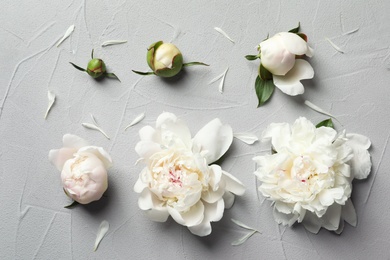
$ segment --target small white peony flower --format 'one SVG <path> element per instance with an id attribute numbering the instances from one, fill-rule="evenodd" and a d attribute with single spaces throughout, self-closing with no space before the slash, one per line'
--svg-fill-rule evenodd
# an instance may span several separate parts
<path id="1" fill-rule="evenodd" d="M 339 136 L 333 128 L 327 127 L 316 128 L 307 118 L 300 117 L 292 126 L 286 123 L 272 124 L 263 132 L 263 139 L 270 139 L 275 153 L 271 155 L 258 156 L 253 159 L 259 165 L 255 173 L 260 182 L 259 191 L 269 200 L 273 202 L 275 220 L 280 224 L 292 226 L 295 222 L 302 222 L 306 229 L 313 233 L 317 233 L 321 227 L 341 233 L 344 226 L 344 221 L 356 227 L 356 213 L 351 200 L 352 182 L 353 178 L 362 179 L 367 177 L 371 169 L 370 155 L 367 150 L 371 144 L 368 138 L 357 134 L 347 134 L 343 132 Z"/>
<path id="2" fill-rule="evenodd" d="M 75 135 L 65 134 L 63 137 L 63 148 L 49 151 L 49 159 L 53 165 L 55 165 L 60 172 L 61 170 L 61 177 L 65 192 L 70 197 L 81 204 L 87 204 L 93 201 L 99 200 L 108 187 L 107 169 L 113 164 L 110 156 L 103 148 L 94 146 L 89 146 L 85 140 Z"/>
<path id="3" fill-rule="evenodd" d="M 223 217 L 224 208 L 230 208 L 234 201 L 234 194 L 242 195 L 245 189 L 242 183 L 230 174 L 222 170 L 220 166 L 211 163 L 219 159 L 229 148 L 233 139 L 233 133 L 230 125 L 223 125 L 219 119 L 214 119 L 206 125 L 191 139 L 191 134 L 187 126 L 172 113 L 161 113 L 156 122 L 156 128 L 145 126 L 139 132 L 141 140 L 135 147 L 136 151 L 146 164 L 139 177 L 134 187 L 135 192 L 140 193 L 138 204 L 153 221 L 165 222 L 170 215 L 177 223 L 187 227 L 194 235 L 205 236 L 211 233 L 211 222 L 219 221 Z"/>
<path id="4" fill-rule="evenodd" d="M 311 79 L 314 75 L 314 71 L 311 65 L 306 61 L 302 59 L 297 59 L 296 56 L 305 55 L 312 58 L 313 51 L 309 46 L 306 41 L 295 33 L 285 32 L 281 32 L 268 39 L 260 43 L 259 46 L 261 57 L 261 63 L 269 72 L 273 74 L 273 81 L 275 86 L 285 93 L 293 96 L 304 93 L 304 88 L 300 81 L 304 79 Z"/>

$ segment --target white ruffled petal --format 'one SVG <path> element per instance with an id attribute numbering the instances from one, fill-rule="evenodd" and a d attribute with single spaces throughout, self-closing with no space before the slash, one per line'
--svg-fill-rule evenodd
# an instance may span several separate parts
<path id="1" fill-rule="evenodd" d="M 139 134 L 141 141 L 147 141 L 158 142 L 159 140 L 157 138 L 157 130 L 150 126 L 144 126 L 139 130 Z"/>
<path id="2" fill-rule="evenodd" d="M 138 205 L 141 210 L 147 210 L 152 209 L 154 205 L 152 197 L 153 195 L 150 191 L 149 189 L 144 189 L 141 193 L 138 200 Z"/>
<path id="3" fill-rule="evenodd" d="M 73 148 L 63 148 L 59 149 L 49 150 L 49 161 L 60 171 L 61 171 L 64 165 L 67 160 L 73 158 L 73 154 L 77 152 L 77 150 Z"/>
<path id="4" fill-rule="evenodd" d="M 301 38 L 301 37 L 294 33 L 286 32 L 282 32 L 277 34 L 280 36 L 285 48 L 291 53 L 297 55 L 303 55 L 307 53 L 308 46 L 306 41 Z"/>
<path id="5" fill-rule="evenodd" d="M 149 219 L 150 219 L 153 221 L 160 222 L 164 222 L 168 219 L 169 215 L 169 214 L 166 208 L 161 208 L 157 209 L 151 209 L 145 212 Z"/>
<path id="6" fill-rule="evenodd" d="M 223 196 L 224 201 L 225 209 L 228 209 L 232 207 L 233 205 L 235 200 L 235 196 L 230 192 L 226 191 Z"/>
<path id="7" fill-rule="evenodd" d="M 216 202 L 211 204 L 209 203 L 204 203 L 205 207 L 205 219 L 207 219 L 207 221 L 215 222 L 221 220 L 221 219 L 223 216 L 224 211 L 225 207 L 225 204 L 223 199 L 221 199 Z"/>
<path id="8" fill-rule="evenodd" d="M 210 235 L 212 230 L 210 222 L 206 220 L 203 220 L 199 225 L 188 227 L 188 228 L 192 234 L 203 237 L 204 236 Z"/>
<path id="9" fill-rule="evenodd" d="M 86 140 L 78 136 L 70 134 L 65 134 L 63 137 L 63 146 L 66 147 L 78 149 L 82 147 L 87 146 L 89 145 Z"/>
<path id="10" fill-rule="evenodd" d="M 78 150 L 78 153 L 91 153 L 98 157 L 103 163 L 106 168 L 107 169 L 111 167 L 112 165 L 112 161 L 111 157 L 102 147 L 92 146 L 85 146 L 87 147 L 83 147 Z"/>
<path id="11" fill-rule="evenodd" d="M 200 201 L 199 201 L 187 211 L 185 212 L 180 212 L 175 209 L 171 207 L 167 207 L 169 213 L 176 222 L 182 225 L 189 227 L 198 225 L 203 221 L 204 217 L 204 204 Z"/>
<path id="12" fill-rule="evenodd" d="M 283 148 L 287 147 L 291 137 L 291 129 L 289 124 L 285 123 L 271 123 L 267 128 L 262 134 L 262 140 L 269 139 L 271 139 L 272 144 L 273 148 L 277 151 L 281 151 Z"/>
<path id="13" fill-rule="evenodd" d="M 136 144 L 135 150 L 140 157 L 142 158 L 149 159 L 150 156 L 157 152 L 161 151 L 161 147 L 159 144 L 149 141 L 141 141 Z"/>
<path id="14" fill-rule="evenodd" d="M 365 179 L 370 173 L 372 165 L 370 154 L 367 150 L 371 145 L 371 143 L 369 139 L 363 135 L 350 133 L 346 135 L 348 139 L 346 143 L 348 146 L 352 148 L 353 154 L 353 158 L 349 162 L 351 166 L 352 171 L 356 179 Z"/>
<path id="15" fill-rule="evenodd" d="M 319 218 L 314 214 L 310 212 L 307 212 L 303 221 L 302 222 L 302 223 L 306 229 L 307 230 L 312 233 L 317 234 L 319 231 L 321 227 L 321 222 Z"/>
<path id="16" fill-rule="evenodd" d="M 337 204 L 333 204 L 332 206 L 328 208 L 326 213 L 321 219 L 323 223 L 322 225 L 325 229 L 333 231 L 338 230 L 340 222 L 341 216 L 341 206 Z"/>
<path id="17" fill-rule="evenodd" d="M 274 75 L 273 77 L 273 81 L 276 87 L 286 94 L 293 96 L 305 93 L 304 92 L 304 88 L 300 80 L 306 79 L 310 79 L 314 77 L 314 71 L 311 65 L 306 61 L 302 59 L 297 59 L 294 66 L 286 75 L 282 76 Z"/>
<path id="18" fill-rule="evenodd" d="M 275 221 L 279 224 L 291 226 L 297 221 L 298 217 L 298 215 L 294 214 L 287 214 L 279 212 L 274 206 L 273 214 Z"/>
<path id="19" fill-rule="evenodd" d="M 235 177 L 229 173 L 224 171 L 222 171 L 223 173 L 222 178 L 225 182 L 225 190 L 229 191 L 235 194 L 240 196 L 244 194 L 245 192 L 245 186 Z"/>
<path id="20" fill-rule="evenodd" d="M 191 135 L 190 131 L 188 127 L 184 122 L 177 118 L 177 116 L 171 113 L 165 112 L 164 112 L 157 118 L 156 123 L 156 127 L 157 129 L 161 129 L 161 134 L 163 139 L 167 134 L 171 133 L 181 140 L 186 147 L 190 147 L 191 143 Z"/>
<path id="21" fill-rule="evenodd" d="M 208 164 L 212 163 L 219 159 L 229 148 L 233 140 L 233 132 L 231 126 L 226 124 L 224 126 L 218 118 L 217 118 L 207 124 L 197 133 L 193 139 L 194 146 L 200 147 L 201 153 L 205 158 Z"/>
<path id="22" fill-rule="evenodd" d="M 348 201 L 342 206 L 342 210 L 341 215 L 342 219 L 352 226 L 356 227 L 357 223 L 357 217 L 355 209 L 353 204 L 351 200 L 349 198 Z"/>

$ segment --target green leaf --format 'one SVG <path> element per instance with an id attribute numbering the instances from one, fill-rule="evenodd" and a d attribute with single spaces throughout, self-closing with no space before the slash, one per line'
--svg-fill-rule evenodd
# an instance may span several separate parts
<path id="1" fill-rule="evenodd" d="M 69 209 L 70 209 L 79 204 L 77 201 L 73 201 L 72 203 L 66 206 L 63 207 Z"/>
<path id="2" fill-rule="evenodd" d="M 299 22 L 297 27 L 290 30 L 289 32 L 294 33 L 298 33 L 300 28 L 300 22 Z"/>
<path id="3" fill-rule="evenodd" d="M 69 63 L 72 65 L 77 69 L 81 71 L 86 72 L 86 70 L 78 66 L 71 62 Z"/>
<path id="4" fill-rule="evenodd" d="M 185 67 L 197 65 L 209 66 L 210 65 L 200 62 L 191 62 L 187 63 L 184 63 L 183 66 Z"/>
<path id="5" fill-rule="evenodd" d="M 316 125 L 316 128 L 325 127 L 329 127 L 334 129 L 334 125 L 333 122 L 331 118 L 330 118 L 328 119 L 327 119 L 321 122 Z"/>
<path id="6" fill-rule="evenodd" d="M 271 74 L 265 67 L 264 68 L 262 64 L 260 64 L 259 71 L 259 76 L 260 76 L 262 80 L 272 80 L 273 78 L 272 72 Z"/>
<path id="7" fill-rule="evenodd" d="M 257 55 L 246 55 L 245 58 L 250 61 L 258 59 L 260 57 Z"/>
<path id="8" fill-rule="evenodd" d="M 258 106 L 259 107 L 263 105 L 271 96 L 274 90 L 275 86 L 272 80 L 262 80 L 259 75 L 256 79 L 255 86 L 256 93 L 259 101 Z"/>
<path id="9" fill-rule="evenodd" d="M 116 79 L 121 82 L 119 78 L 113 73 L 106 73 L 105 76 L 107 77 Z"/>
<path id="10" fill-rule="evenodd" d="M 147 75 L 154 75 L 154 72 L 143 72 L 132 70 L 133 72 L 137 74 L 146 76 Z"/>

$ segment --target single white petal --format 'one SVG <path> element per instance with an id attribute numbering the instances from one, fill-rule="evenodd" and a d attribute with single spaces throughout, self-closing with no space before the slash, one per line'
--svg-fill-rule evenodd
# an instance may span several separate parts
<path id="1" fill-rule="evenodd" d="M 218 27 L 214 27 L 215 30 L 220 33 L 230 41 L 233 43 L 235 43 L 235 41 L 227 35 L 227 33 L 222 30 L 222 29 Z"/>
<path id="2" fill-rule="evenodd" d="M 322 227 L 323 227 L 328 230 L 334 231 L 338 229 L 339 227 L 341 216 L 341 206 L 337 204 L 334 204 L 328 208 L 326 214 L 321 218 L 323 222 Z"/>
<path id="3" fill-rule="evenodd" d="M 308 50 L 307 48 L 306 56 L 311 57 L 314 55 L 314 50 L 309 46 L 307 46 Z"/>
<path id="4" fill-rule="evenodd" d="M 167 221 L 168 217 L 169 217 L 169 213 L 166 208 L 161 208 L 157 209 L 151 209 L 145 212 L 145 213 L 150 220 L 157 222 L 163 222 Z"/>
<path id="5" fill-rule="evenodd" d="M 351 200 L 349 198 L 348 201 L 342 206 L 342 210 L 341 215 L 342 219 L 352 226 L 356 227 L 357 223 L 357 217 L 355 209 L 353 204 Z"/>
<path id="6" fill-rule="evenodd" d="M 103 47 L 105 47 L 111 45 L 120 44 L 127 43 L 127 40 L 109 40 L 104 42 L 100 45 Z"/>
<path id="7" fill-rule="evenodd" d="M 154 205 L 153 200 L 153 196 L 152 192 L 148 189 L 143 189 L 143 190 L 140 195 L 138 201 L 138 205 L 141 210 L 147 210 L 152 209 Z"/>
<path id="8" fill-rule="evenodd" d="M 338 188 L 326 189 L 322 190 L 318 195 L 318 197 L 322 205 L 326 206 L 330 206 L 333 204 L 335 200 L 340 199 L 341 199 L 344 194 L 344 189 L 341 187 L 336 187 Z"/>
<path id="9" fill-rule="evenodd" d="M 250 227 L 242 222 L 238 220 L 234 219 L 231 219 L 232 222 L 241 227 L 245 229 L 251 230 L 253 231 L 257 231 L 257 230 L 251 227 Z"/>
<path id="10" fill-rule="evenodd" d="M 182 225 L 189 227 L 198 225 L 203 221 L 204 217 L 204 205 L 202 201 L 198 201 L 195 205 L 191 207 L 188 211 L 184 212 L 180 212 L 175 209 L 175 208 L 168 206 L 167 208 L 169 213 L 176 222 Z"/>
<path id="11" fill-rule="evenodd" d="M 294 66 L 286 75 L 282 76 L 274 75 L 273 77 L 273 81 L 276 87 L 286 94 L 293 96 L 305 93 L 304 92 L 304 88 L 300 80 L 313 78 L 314 74 L 314 71 L 311 65 L 306 61 L 302 59 L 297 59 Z"/>
<path id="12" fill-rule="evenodd" d="M 286 32 L 282 32 L 277 34 L 280 35 L 280 36 L 285 47 L 290 53 L 297 55 L 302 55 L 306 54 L 308 46 L 307 47 L 307 42 L 301 38 L 301 37 L 294 33 Z"/>
<path id="13" fill-rule="evenodd" d="M 63 146 L 66 147 L 72 148 L 79 149 L 82 147 L 87 146 L 89 145 L 87 141 L 80 137 L 72 134 L 65 134 L 63 137 Z"/>
<path id="14" fill-rule="evenodd" d="M 278 212 L 285 214 L 291 214 L 293 212 L 293 208 L 290 204 L 282 202 L 283 201 L 275 201 L 274 207 L 276 208 Z"/>
<path id="15" fill-rule="evenodd" d="M 141 178 L 138 178 L 134 186 L 134 190 L 136 193 L 140 193 L 147 187 L 149 186 L 147 184 L 143 182 Z"/>
<path id="16" fill-rule="evenodd" d="M 210 222 L 206 220 L 203 220 L 201 223 L 195 226 L 188 227 L 188 228 L 192 234 L 203 237 L 204 236 L 210 235 L 212 230 Z"/>
<path id="17" fill-rule="evenodd" d="M 229 148 L 232 142 L 233 138 L 233 132 L 231 126 L 226 124 L 224 126 L 220 120 L 221 119 L 216 118 L 207 124 L 197 133 L 193 139 L 193 143 L 199 147 L 205 152 L 204 156 L 208 164 L 212 163 L 219 159 Z"/>
<path id="18" fill-rule="evenodd" d="M 356 179 L 365 179 L 370 174 L 372 165 L 370 154 L 367 150 L 371 145 L 370 140 L 366 137 L 362 135 L 358 134 L 351 133 L 346 135 L 348 139 L 346 143 L 348 146 L 352 148 L 353 153 L 353 157 L 349 162 L 351 166 L 352 171 Z"/>
<path id="19" fill-rule="evenodd" d="M 225 207 L 224 200 L 221 198 L 220 200 L 214 203 L 204 203 L 205 209 L 204 208 L 205 213 L 205 217 L 208 221 L 212 222 L 216 222 L 222 219 Z"/>
<path id="20" fill-rule="evenodd" d="M 234 246 L 240 245 L 247 241 L 247 240 L 257 232 L 258 231 L 254 230 L 248 233 L 244 236 L 237 240 L 232 242 L 231 245 Z"/>
<path id="21" fill-rule="evenodd" d="M 223 197 L 225 204 L 225 209 L 227 209 L 231 208 L 234 203 L 235 199 L 235 197 L 231 192 L 227 191 L 226 191 L 223 196 Z"/>
<path id="22" fill-rule="evenodd" d="M 258 141 L 258 137 L 254 134 L 250 133 L 234 133 L 233 136 L 238 139 L 244 142 L 245 143 L 250 145 Z"/>
<path id="23" fill-rule="evenodd" d="M 108 152 L 103 149 L 102 147 L 92 146 L 87 146 L 80 148 L 78 152 L 80 153 L 84 152 L 89 153 L 91 153 L 97 156 L 103 163 L 106 168 L 107 169 L 111 167 L 112 165 L 112 159 Z"/>
<path id="24" fill-rule="evenodd" d="M 178 119 L 176 115 L 172 114 L 173 113 L 164 112 L 157 118 L 156 123 L 156 128 L 161 130 L 163 136 L 165 132 L 167 133 L 171 133 L 173 134 L 181 140 L 185 145 L 189 147 L 191 143 L 191 134 L 189 129 L 187 125 L 182 120 Z"/>
<path id="25" fill-rule="evenodd" d="M 82 127 L 83 126 L 86 128 L 99 131 L 100 132 L 108 139 L 110 140 L 110 137 L 105 133 L 103 129 L 93 124 L 87 123 L 82 123 Z"/>
<path id="26" fill-rule="evenodd" d="M 271 139 L 272 144 L 273 148 L 277 151 L 281 151 L 283 149 L 288 146 L 291 136 L 291 128 L 289 124 L 287 123 L 272 123 L 263 131 L 262 136 L 262 140 L 264 141 L 268 139 Z"/>
<path id="27" fill-rule="evenodd" d="M 312 233 L 317 234 L 319 231 L 321 227 L 321 222 L 319 218 L 314 214 L 310 212 L 307 212 L 303 221 L 302 222 L 302 223 L 306 229 L 307 230 Z"/>
<path id="28" fill-rule="evenodd" d="M 223 93 L 224 85 L 225 78 L 229 68 L 226 68 L 225 72 L 224 72 L 221 80 L 219 85 L 219 89 L 218 87 L 220 93 Z"/>
<path id="29" fill-rule="evenodd" d="M 160 141 L 157 136 L 158 134 L 156 130 L 152 127 L 148 125 L 143 127 L 139 130 L 139 134 L 141 141 L 150 141 L 158 143 Z"/>
<path id="30" fill-rule="evenodd" d="M 304 103 L 306 105 L 315 111 L 322 114 L 326 115 L 330 117 L 334 118 L 336 117 L 331 114 L 327 112 L 311 102 L 307 100 L 305 100 Z"/>
<path id="31" fill-rule="evenodd" d="M 297 221 L 298 217 L 298 215 L 294 214 L 287 214 L 279 212 L 274 206 L 273 214 L 275 221 L 279 224 L 291 226 Z"/>
<path id="32" fill-rule="evenodd" d="M 65 148 L 67 147 L 59 149 L 54 149 L 49 151 L 49 161 L 60 171 L 62 171 L 62 169 L 66 161 L 74 157 L 73 156 L 73 155 L 77 150 L 73 148 Z"/>
<path id="33" fill-rule="evenodd" d="M 66 39 L 69 37 L 74 30 L 75 29 L 75 25 L 71 25 L 67 30 L 62 38 L 63 39 L 60 39 L 56 46 L 57 47 Z"/>
<path id="34" fill-rule="evenodd" d="M 105 220 L 103 220 L 100 225 L 99 228 L 95 242 L 94 249 L 94 251 L 96 251 L 101 241 L 107 232 L 108 232 L 109 228 L 109 223 Z"/>
<path id="35" fill-rule="evenodd" d="M 136 144 L 135 150 L 140 157 L 143 158 L 148 158 L 155 153 L 161 151 L 161 147 L 159 144 L 149 141 L 141 141 Z"/>
<path id="36" fill-rule="evenodd" d="M 45 114 L 44 119 L 46 119 L 52 107 L 55 102 L 56 97 L 55 94 L 49 91 L 48 92 L 48 99 L 49 101 L 47 110 Z"/>
<path id="37" fill-rule="evenodd" d="M 245 187 L 241 181 L 240 181 L 235 177 L 231 174 L 227 172 L 223 171 L 222 179 L 224 180 L 226 184 L 225 189 L 226 190 L 231 192 L 235 194 L 240 196 L 244 194 L 245 192 Z"/>
<path id="38" fill-rule="evenodd" d="M 358 31 L 359 29 L 360 28 L 355 28 L 355 29 L 348 31 L 342 34 L 345 35 L 346 35 L 354 33 Z"/>
<path id="39" fill-rule="evenodd" d="M 142 113 L 138 115 L 129 125 L 125 127 L 125 132 L 129 127 L 133 126 L 143 120 L 145 116 L 145 113 Z"/>
<path id="40" fill-rule="evenodd" d="M 334 43 L 328 38 L 326 37 L 325 39 L 328 41 L 335 50 L 343 54 L 344 54 L 344 51 Z"/>

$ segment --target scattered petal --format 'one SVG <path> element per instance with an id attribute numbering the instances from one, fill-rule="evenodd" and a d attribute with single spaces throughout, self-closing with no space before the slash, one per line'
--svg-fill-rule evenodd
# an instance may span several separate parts
<path id="1" fill-rule="evenodd" d="M 55 102 L 56 97 L 55 94 L 49 91 L 48 92 L 48 99 L 49 101 L 47 110 L 45 114 L 44 119 L 46 119 L 48 115 L 48 114 L 52 107 Z"/>
<path id="2" fill-rule="evenodd" d="M 235 41 L 227 35 L 227 33 L 222 30 L 222 29 L 218 27 L 214 27 L 214 29 L 220 33 L 229 40 L 233 43 L 235 43 Z"/>
<path id="3" fill-rule="evenodd" d="M 143 120 L 145 116 L 145 113 L 142 113 L 138 115 L 129 125 L 125 127 L 125 132 L 129 127 L 133 126 Z"/>
<path id="4" fill-rule="evenodd" d="M 62 38 L 63 39 L 60 39 L 56 46 L 57 47 L 66 39 L 69 37 L 74 30 L 75 29 L 75 25 L 71 25 L 67 30 Z"/>
<path id="5" fill-rule="evenodd" d="M 333 115 L 327 112 L 314 104 L 307 100 L 305 100 L 304 103 L 306 105 L 312 109 L 317 112 L 328 116 L 336 119 L 337 120 Z"/>
<path id="6" fill-rule="evenodd" d="M 241 238 L 237 240 L 232 242 L 231 245 L 236 246 L 243 244 L 245 242 L 258 231 L 255 230 L 253 231 L 248 233 L 244 236 Z"/>
<path id="7" fill-rule="evenodd" d="M 100 132 L 108 139 L 110 139 L 110 137 L 99 127 L 93 124 L 87 123 L 82 123 L 82 127 L 83 126 L 86 128 L 99 131 Z"/>
<path id="8" fill-rule="evenodd" d="M 260 232 L 258 231 L 257 230 L 253 228 L 248 226 L 240 221 L 239 220 L 231 219 L 231 221 L 235 223 L 237 225 L 243 228 L 250 230 Z"/>
<path id="9" fill-rule="evenodd" d="M 110 40 L 103 42 L 101 46 L 104 47 L 111 45 L 113 45 L 127 43 L 127 40 Z"/>
<path id="10" fill-rule="evenodd" d="M 223 93 L 224 83 L 227 72 L 229 68 L 227 68 L 223 74 L 221 81 L 219 85 L 219 92 L 222 93 Z"/>
<path id="11" fill-rule="evenodd" d="M 103 220 L 100 225 L 99 228 L 95 242 L 94 249 L 94 251 L 96 251 L 101 241 L 105 235 L 108 231 L 109 227 L 109 223 L 105 220 Z"/>
<path id="12" fill-rule="evenodd" d="M 344 51 L 334 43 L 328 38 L 326 37 L 325 39 L 330 43 L 335 50 L 343 54 L 344 54 Z"/>
<path id="13" fill-rule="evenodd" d="M 347 32 L 343 33 L 343 35 L 348 35 L 356 32 L 360 29 L 358 28 L 356 28 Z"/>
<path id="14" fill-rule="evenodd" d="M 248 133 L 234 133 L 233 136 L 238 139 L 242 141 L 247 144 L 251 144 L 250 145 L 258 141 L 258 137 L 254 134 Z"/>
<path id="15" fill-rule="evenodd" d="M 93 122 L 96 126 L 99 126 L 95 118 L 91 113 L 90 115 Z"/>

